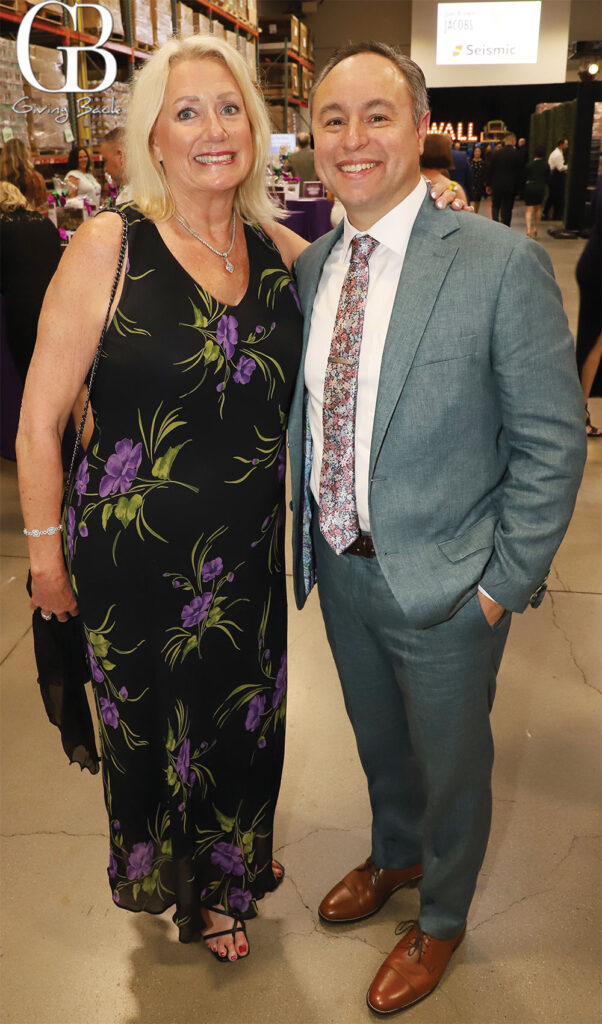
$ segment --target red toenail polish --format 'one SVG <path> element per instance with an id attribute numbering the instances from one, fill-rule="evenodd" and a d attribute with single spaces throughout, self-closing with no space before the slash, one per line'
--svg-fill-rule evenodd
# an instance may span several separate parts
<path id="1" fill-rule="evenodd" d="M 246 953 L 247 949 L 247 947 L 245 946 L 241 946 L 240 948 L 240 952 L 242 953 Z"/>
<path id="2" fill-rule="evenodd" d="M 232 960 L 230 961 L 235 961 L 237 959 L 236 955 L 232 955 L 230 959 Z"/>
<path id="3" fill-rule="evenodd" d="M 226 955 L 225 951 L 221 951 L 219 955 L 223 958 L 223 957 L 227 956 Z"/>

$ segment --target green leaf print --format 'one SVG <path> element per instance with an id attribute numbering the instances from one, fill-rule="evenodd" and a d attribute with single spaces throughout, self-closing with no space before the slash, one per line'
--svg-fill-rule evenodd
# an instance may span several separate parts
<path id="1" fill-rule="evenodd" d="M 103 507 L 102 514 L 102 527 L 106 532 L 107 525 L 113 511 L 113 504 L 107 504 Z"/>
<path id="2" fill-rule="evenodd" d="M 214 806 L 214 811 L 219 825 L 223 832 L 227 833 L 231 833 L 234 828 L 235 822 L 235 818 L 226 816 L 216 808 Z"/>
<path id="3" fill-rule="evenodd" d="M 179 445 L 170 447 L 165 454 L 156 459 L 151 472 L 153 477 L 165 480 L 169 479 L 172 466 L 178 453 L 190 441 L 186 441 Z"/>

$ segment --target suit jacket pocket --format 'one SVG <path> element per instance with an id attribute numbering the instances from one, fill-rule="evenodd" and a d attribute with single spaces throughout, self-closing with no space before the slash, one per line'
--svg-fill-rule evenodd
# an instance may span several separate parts
<path id="1" fill-rule="evenodd" d="M 440 544 L 439 549 L 452 563 L 456 563 L 478 551 L 485 548 L 493 549 L 493 539 L 498 517 L 494 515 L 480 520 L 462 534 Z"/>

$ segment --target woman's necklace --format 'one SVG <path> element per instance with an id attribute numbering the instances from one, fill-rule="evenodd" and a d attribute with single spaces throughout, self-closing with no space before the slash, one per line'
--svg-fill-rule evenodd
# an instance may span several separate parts
<path id="1" fill-rule="evenodd" d="M 232 238 L 229 248 L 223 252 L 216 249 L 195 232 L 180 215 L 176 213 L 175 218 L 189 233 L 215 254 L 224 259 L 226 271 L 232 274 L 234 270 L 234 266 L 228 257 L 233 248 L 235 240 L 236 224 L 236 210 L 233 210 L 233 215 Z"/>

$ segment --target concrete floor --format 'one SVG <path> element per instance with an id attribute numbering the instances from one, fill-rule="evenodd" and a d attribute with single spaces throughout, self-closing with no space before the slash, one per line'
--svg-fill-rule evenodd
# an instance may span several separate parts
<path id="1" fill-rule="evenodd" d="M 314 594 L 301 615 L 290 606 L 290 676 L 287 756 L 276 830 L 277 850 L 288 871 L 280 890 L 263 901 L 261 917 L 250 925 L 251 959 L 232 965 L 220 965 L 201 947 L 180 945 L 168 914 L 157 918 L 120 912 L 112 904 L 106 879 L 107 829 L 100 780 L 67 765 L 56 731 L 46 721 L 36 686 L 29 616 L 24 588 L 27 565 L 13 463 L 0 465 L 2 495 L 0 608 L 2 615 L 1 753 L 2 899 L 1 1022 L 11 1024 L 357 1024 L 374 1020 L 364 1004 L 365 991 L 382 960 L 395 943 L 395 923 L 416 914 L 416 891 L 399 891 L 379 915 L 360 925 L 329 929 L 318 922 L 317 906 L 326 889 L 369 852 L 369 809 L 365 786 Z M 587 468 L 573 521 L 554 565 L 549 595 L 539 610 L 515 617 L 500 676 L 493 718 L 496 747 L 493 832 L 469 919 L 467 936 L 435 994 L 403 1015 L 408 1024 L 596 1024 L 600 1021 L 599 719 L 602 588 L 600 565 L 600 477 L 602 442 L 590 441 Z M 543 229 L 540 239 L 552 257 L 573 328 L 578 300 L 573 269 L 584 242 L 552 240 Z M 594 422 L 602 424 L 602 399 L 591 402 Z M 519 231 L 523 223 L 519 205 L 513 226 Z"/>

